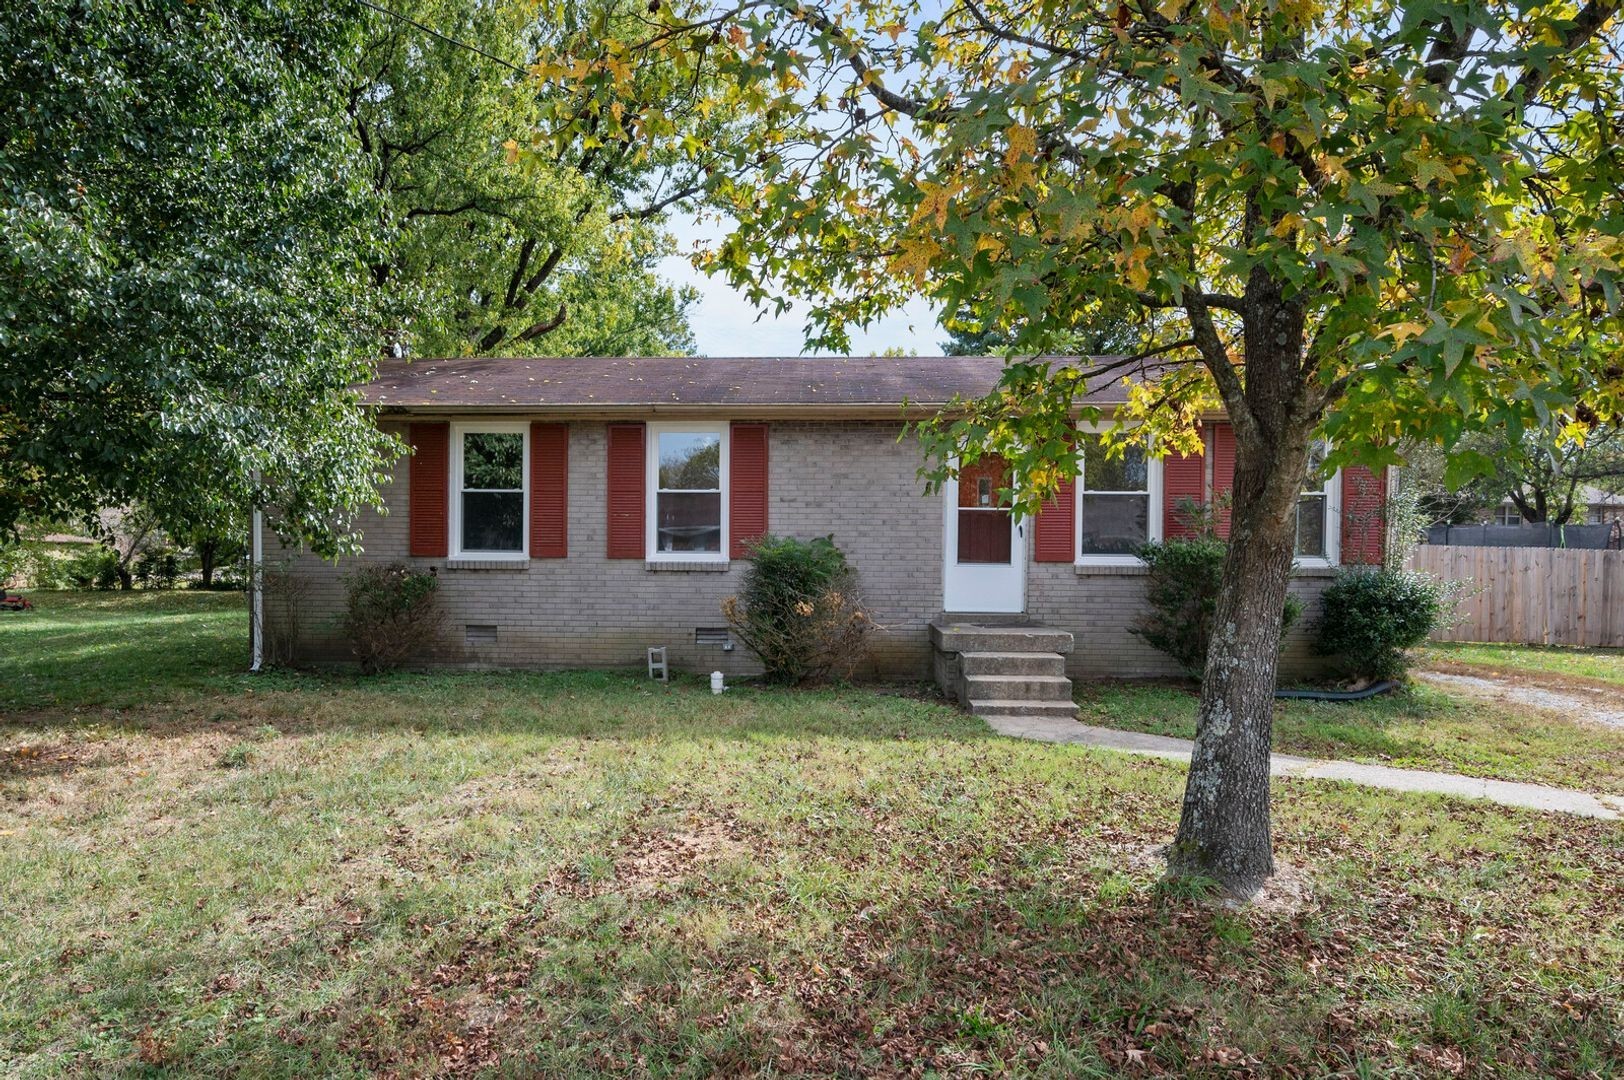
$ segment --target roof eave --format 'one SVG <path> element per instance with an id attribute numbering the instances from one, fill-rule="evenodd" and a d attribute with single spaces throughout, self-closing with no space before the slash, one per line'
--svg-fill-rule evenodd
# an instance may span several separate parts
<path id="1" fill-rule="evenodd" d="M 794 403 L 753 404 L 749 403 L 712 404 L 676 403 L 551 404 L 546 402 L 526 403 L 479 403 L 448 401 L 423 402 L 367 402 L 383 416 L 416 415 L 446 416 L 451 415 L 542 415 L 581 420 L 633 418 L 651 416 L 678 418 L 729 418 L 830 420 L 849 419 L 910 420 L 939 414 L 952 406 L 953 402 L 865 403 L 822 404 Z M 1121 402 L 1093 401 L 1107 416 L 1113 415 Z"/>

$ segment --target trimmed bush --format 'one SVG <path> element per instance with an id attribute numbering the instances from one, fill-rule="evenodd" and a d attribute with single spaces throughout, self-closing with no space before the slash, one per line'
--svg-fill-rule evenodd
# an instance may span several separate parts
<path id="1" fill-rule="evenodd" d="M 1403 679 L 1410 663 L 1405 651 L 1421 644 L 1445 622 L 1448 606 L 1448 587 L 1429 575 L 1412 571 L 1375 567 L 1359 567 L 1344 569 L 1322 595 L 1323 608 L 1315 644 L 1317 653 L 1338 658 L 1349 676 L 1373 681 Z"/>
<path id="2" fill-rule="evenodd" d="M 341 624 L 364 674 L 374 674 L 396 669 L 434 641 L 443 616 L 437 599 L 438 579 L 433 573 L 416 571 L 400 563 L 364 566 L 346 577 L 346 608 Z"/>
<path id="3" fill-rule="evenodd" d="M 795 685 L 834 675 L 848 676 L 863 655 L 867 637 L 874 625 L 863 607 L 856 588 L 855 575 L 830 535 L 809 541 L 767 535 L 750 547 L 741 596 L 727 598 L 721 607 L 733 634 L 762 661 L 767 681 Z"/>
<path id="4" fill-rule="evenodd" d="M 1129 631 L 1176 661 L 1186 675 L 1198 679 L 1203 673 L 1227 548 L 1225 541 L 1209 536 L 1145 544 L 1136 553 L 1147 565 L 1147 600 L 1150 610 Z M 1302 601 L 1288 595 L 1282 614 L 1282 638 L 1302 614 Z"/>

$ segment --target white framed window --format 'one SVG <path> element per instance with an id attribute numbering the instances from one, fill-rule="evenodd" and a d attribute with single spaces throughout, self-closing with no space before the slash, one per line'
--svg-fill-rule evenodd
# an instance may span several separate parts
<path id="1" fill-rule="evenodd" d="M 1519 526 L 1523 524 L 1523 518 L 1519 509 L 1512 503 L 1508 501 L 1496 508 L 1495 523 L 1501 526 Z"/>
<path id="2" fill-rule="evenodd" d="M 453 557 L 501 558 L 522 559 L 527 557 L 529 521 L 529 429 L 525 423 L 453 423 L 450 462 L 452 493 L 450 510 L 451 550 Z"/>
<path id="3" fill-rule="evenodd" d="M 1078 430 L 1079 472 L 1076 482 L 1078 562 L 1093 565 L 1138 565 L 1141 561 L 1135 553 L 1141 544 L 1161 538 L 1162 469 L 1160 459 L 1153 457 L 1143 445 L 1128 446 L 1120 453 L 1107 453 L 1102 427 L 1087 424 Z"/>
<path id="4" fill-rule="evenodd" d="M 1329 448 L 1323 444 L 1316 444 L 1310 451 L 1303 491 L 1298 500 L 1295 556 L 1298 566 L 1330 566 L 1338 563 L 1340 534 L 1340 471 L 1334 470 L 1327 474 L 1323 473 L 1323 464 Z"/>
<path id="5" fill-rule="evenodd" d="M 678 561 L 725 561 L 728 557 L 727 512 L 729 427 L 726 423 L 700 422 L 649 424 L 648 468 L 647 549 L 650 559 Z"/>

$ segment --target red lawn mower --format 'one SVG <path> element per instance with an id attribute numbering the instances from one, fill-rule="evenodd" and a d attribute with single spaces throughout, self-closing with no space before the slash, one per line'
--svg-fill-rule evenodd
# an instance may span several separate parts
<path id="1" fill-rule="evenodd" d="M 25 611 L 34 609 L 32 603 L 21 595 L 9 592 L 4 587 L 0 587 L 0 611 Z"/>

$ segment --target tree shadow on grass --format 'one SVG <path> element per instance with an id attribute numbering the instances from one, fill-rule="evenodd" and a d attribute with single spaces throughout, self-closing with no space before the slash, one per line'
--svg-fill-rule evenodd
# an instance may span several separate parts
<path id="1" fill-rule="evenodd" d="M 246 613 L 217 605 L 210 609 L 144 611 L 138 619 L 69 619 L 5 628 L 9 631 L 0 641 L 0 716 L 93 709 L 120 709 L 180 700 L 223 688 L 247 667 Z"/>

